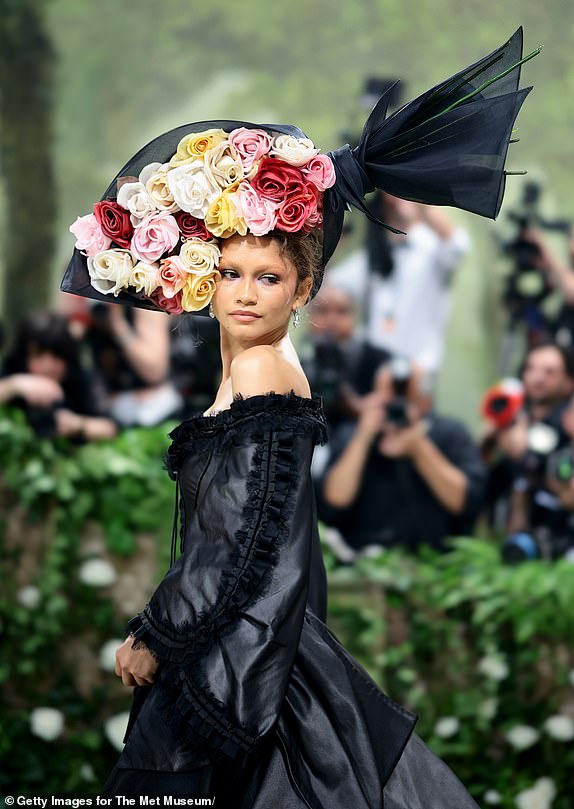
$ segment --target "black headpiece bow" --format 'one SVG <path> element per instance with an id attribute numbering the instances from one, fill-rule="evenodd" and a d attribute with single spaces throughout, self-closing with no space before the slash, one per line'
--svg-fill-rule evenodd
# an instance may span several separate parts
<path id="1" fill-rule="evenodd" d="M 358 145 L 353 148 L 347 145 L 328 153 L 335 167 L 336 183 L 324 192 L 323 204 L 324 264 L 332 257 L 341 235 L 345 210 L 352 206 L 363 211 L 368 218 L 387 228 L 365 204 L 364 195 L 378 189 L 399 197 L 426 204 L 452 206 L 494 219 L 499 212 L 504 192 L 506 172 L 504 166 L 515 120 L 531 87 L 519 89 L 520 67 L 541 49 L 522 57 L 523 33 L 520 27 L 505 44 L 487 56 L 434 87 L 387 117 L 389 90 L 376 104 L 365 125 Z M 101 199 L 116 198 L 118 177 L 138 175 L 143 167 L 154 161 L 164 163 L 173 155 L 182 136 L 216 127 L 228 132 L 241 127 L 305 138 L 304 133 L 296 127 L 284 125 L 265 125 L 234 121 L 205 121 L 181 126 L 157 137 L 131 158 L 109 185 Z M 76 249 L 62 281 L 61 290 L 104 301 L 112 300 L 151 309 L 158 308 L 149 298 L 132 290 L 123 290 L 114 298 L 100 293 L 91 285 L 85 256 Z"/>

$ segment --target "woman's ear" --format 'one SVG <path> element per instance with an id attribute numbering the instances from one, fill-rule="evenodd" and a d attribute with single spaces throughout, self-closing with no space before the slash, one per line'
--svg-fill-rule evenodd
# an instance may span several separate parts
<path id="1" fill-rule="evenodd" d="M 308 301 L 313 285 L 313 281 L 312 277 L 308 277 L 303 280 L 299 282 L 297 293 L 296 297 L 294 301 L 295 307 L 293 308 L 300 308 L 305 305 Z"/>

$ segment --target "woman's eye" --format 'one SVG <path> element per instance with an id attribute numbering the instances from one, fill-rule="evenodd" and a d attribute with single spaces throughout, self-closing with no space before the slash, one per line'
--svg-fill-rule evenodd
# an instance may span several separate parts
<path id="1" fill-rule="evenodd" d="M 262 276 L 261 275 L 261 280 L 263 280 L 267 283 L 269 283 L 273 284 L 278 283 L 280 279 L 277 276 L 273 275 L 267 274 Z"/>
<path id="2" fill-rule="evenodd" d="M 219 271 L 222 278 L 232 278 L 237 277 L 237 272 L 233 270 L 220 269 Z"/>

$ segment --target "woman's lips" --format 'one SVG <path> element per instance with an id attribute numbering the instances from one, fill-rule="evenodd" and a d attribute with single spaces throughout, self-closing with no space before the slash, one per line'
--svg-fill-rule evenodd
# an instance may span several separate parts
<path id="1" fill-rule="evenodd" d="M 241 322 L 250 322 L 259 318 L 260 316 L 251 312 L 243 311 L 237 311 L 230 313 L 232 317 Z"/>

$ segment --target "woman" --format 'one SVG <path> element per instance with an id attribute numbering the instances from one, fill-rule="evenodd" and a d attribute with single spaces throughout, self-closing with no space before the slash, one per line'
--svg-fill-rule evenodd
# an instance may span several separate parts
<path id="1" fill-rule="evenodd" d="M 144 610 L 129 622 L 130 635 L 117 652 L 117 673 L 135 692 L 124 750 L 103 791 L 103 796 L 167 795 L 184 798 L 215 798 L 215 805 L 248 809 L 336 809 L 469 809 L 476 806 L 453 774 L 413 733 L 414 715 L 391 701 L 339 644 L 324 623 L 326 589 L 309 471 L 314 444 L 325 439 L 325 426 L 320 400 L 312 395 L 287 332 L 289 320 L 318 289 L 324 267 L 340 236 L 344 209 L 349 202 L 363 209 L 362 195 L 376 186 L 419 202 L 451 204 L 494 216 L 501 204 L 504 158 L 514 119 L 525 95 L 508 76 L 522 62 L 520 31 L 501 48 L 385 120 L 385 100 L 373 110 L 359 146 L 320 155 L 299 129 L 222 121 L 190 125 L 159 136 L 127 163 L 91 214 L 75 224 L 76 248 L 62 287 L 78 294 L 173 312 L 202 310 L 209 302 L 221 329 L 222 383 L 208 412 L 185 421 L 173 431 L 167 466 L 176 482 L 180 556 L 176 558 L 178 530 L 174 523 L 171 567 Z M 490 85 L 503 78 L 500 92 Z"/>

